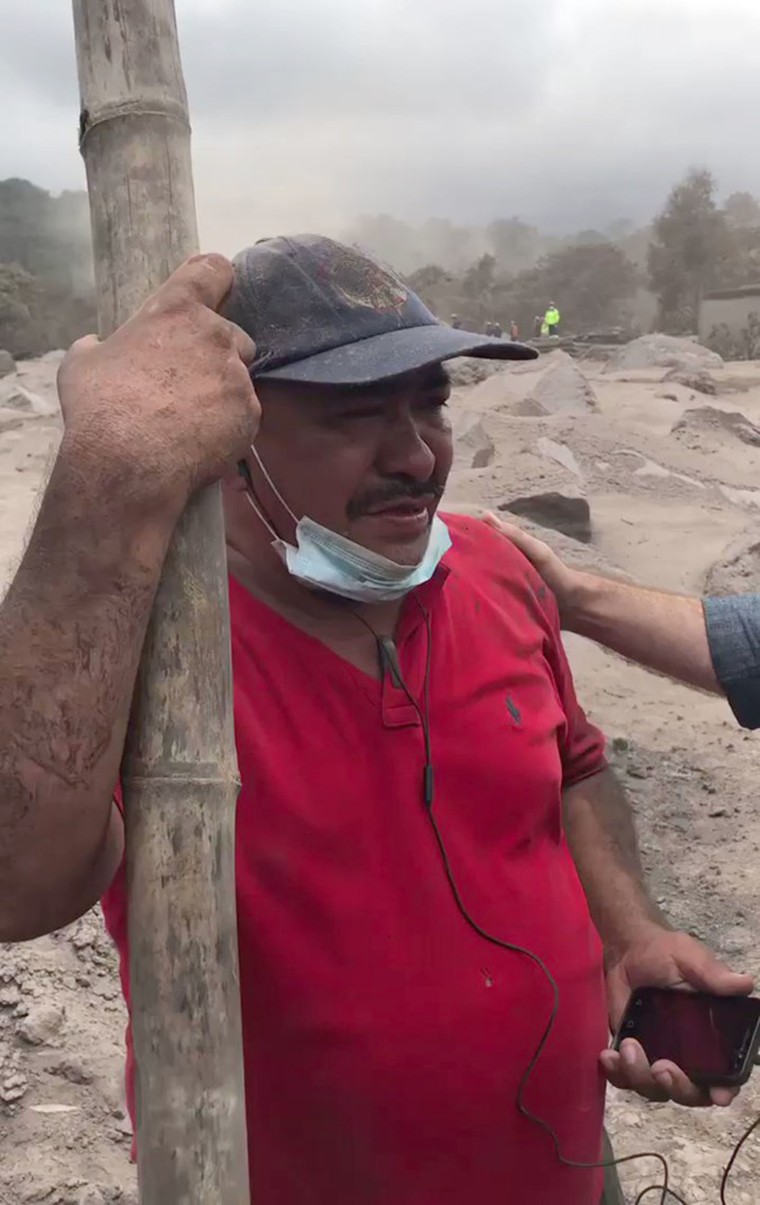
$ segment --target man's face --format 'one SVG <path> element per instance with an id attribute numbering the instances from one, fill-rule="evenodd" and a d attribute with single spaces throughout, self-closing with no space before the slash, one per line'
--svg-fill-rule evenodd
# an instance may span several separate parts
<path id="1" fill-rule="evenodd" d="M 398 563 L 412 565 L 420 560 L 426 548 L 430 524 L 445 486 L 452 462 L 452 438 L 446 408 L 451 386 L 441 365 L 360 390 L 296 385 L 263 381 L 256 384 L 262 407 L 262 421 L 255 447 L 275 485 L 298 519 L 305 516 Z M 294 523 L 268 486 L 254 457 L 249 462 L 258 501 L 279 534 L 294 543 Z"/>

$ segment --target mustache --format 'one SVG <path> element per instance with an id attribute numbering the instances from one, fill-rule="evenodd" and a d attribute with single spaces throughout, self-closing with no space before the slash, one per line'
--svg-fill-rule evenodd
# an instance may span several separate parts
<path id="1" fill-rule="evenodd" d="M 347 509 L 349 518 L 355 519 L 378 507 L 404 501 L 433 498 L 437 501 L 443 496 L 444 487 L 439 483 L 430 479 L 425 482 L 406 480 L 389 481 L 386 485 L 369 491 L 360 497 L 351 501 Z"/>

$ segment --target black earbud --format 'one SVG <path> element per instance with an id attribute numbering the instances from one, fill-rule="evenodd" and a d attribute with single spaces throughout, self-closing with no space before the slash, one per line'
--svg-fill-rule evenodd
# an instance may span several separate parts
<path id="1" fill-rule="evenodd" d="M 248 488 L 253 495 L 254 491 L 254 487 L 249 467 L 246 459 L 242 459 L 237 462 L 237 468 L 239 473 L 244 480 Z"/>
<path id="2" fill-rule="evenodd" d="M 393 683 L 398 689 L 406 690 L 400 667 L 397 650 L 394 640 L 387 636 L 376 636 L 381 672 L 389 674 Z"/>

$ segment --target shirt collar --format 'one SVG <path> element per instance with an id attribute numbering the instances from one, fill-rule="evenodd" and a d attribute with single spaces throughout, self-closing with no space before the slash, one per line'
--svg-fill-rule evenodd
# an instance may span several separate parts
<path id="1" fill-rule="evenodd" d="M 405 599 L 398 626 L 397 640 L 401 641 L 411 636 L 424 620 L 426 614 L 431 612 L 441 595 L 445 584 L 451 572 L 450 568 L 444 564 L 439 564 L 431 579 L 414 589 Z"/>

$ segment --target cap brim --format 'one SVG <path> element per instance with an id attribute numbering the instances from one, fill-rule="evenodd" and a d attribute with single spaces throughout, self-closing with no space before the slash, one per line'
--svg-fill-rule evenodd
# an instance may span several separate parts
<path id="1" fill-rule="evenodd" d="M 497 337 L 481 336 L 440 324 L 422 326 L 391 331 L 268 370 L 253 371 L 254 378 L 269 379 L 319 385 L 358 386 L 388 379 L 457 357 L 466 356 L 504 360 L 533 360 L 539 353 L 531 346 Z"/>

